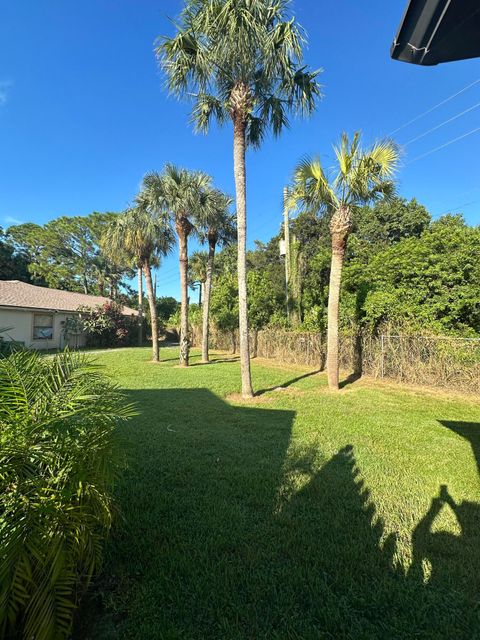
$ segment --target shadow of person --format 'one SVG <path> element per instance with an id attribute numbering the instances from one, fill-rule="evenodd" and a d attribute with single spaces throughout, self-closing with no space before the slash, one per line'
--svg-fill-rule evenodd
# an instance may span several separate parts
<path id="1" fill-rule="evenodd" d="M 372 640 L 421 638 L 431 640 L 469 640 L 480 636 L 478 609 L 480 568 L 479 563 L 480 505 L 466 501 L 457 504 L 444 487 L 413 532 L 413 563 L 408 573 L 397 560 L 397 533 L 386 534 L 383 521 L 378 515 L 355 458 L 353 446 L 343 448 L 317 471 L 313 471 L 314 453 L 304 455 L 293 461 L 290 473 L 295 478 L 295 472 L 310 475 L 310 479 L 299 492 L 291 494 L 287 489 L 278 518 L 285 522 L 286 538 L 277 537 L 277 543 L 302 571 L 303 580 L 297 580 L 288 607 L 289 618 L 296 620 L 295 628 L 285 627 L 282 637 L 319 638 L 346 638 Z M 453 511 L 461 531 L 460 535 L 432 530 L 436 518 L 446 505 Z M 431 570 L 429 581 L 425 580 L 424 567 L 427 562 Z M 297 573 L 289 576 L 291 583 Z"/>
<path id="2" fill-rule="evenodd" d="M 413 558 L 408 577 L 425 584 L 429 592 L 451 593 L 450 606 L 452 620 L 457 619 L 467 637 L 475 637 L 472 633 L 475 623 L 480 637 L 480 623 L 477 612 L 480 595 L 480 504 L 470 501 L 456 502 L 450 494 L 446 485 L 441 485 L 439 495 L 433 498 L 429 509 L 415 528 L 412 535 L 412 544 Z M 449 531 L 433 530 L 436 521 L 443 509 L 450 509 L 457 522 L 459 530 L 458 535 Z M 461 632 L 455 627 L 456 634 Z"/>

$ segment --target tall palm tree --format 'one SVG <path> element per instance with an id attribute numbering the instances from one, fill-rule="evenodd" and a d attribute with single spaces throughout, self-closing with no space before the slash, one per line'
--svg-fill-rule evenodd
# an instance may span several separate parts
<path id="1" fill-rule="evenodd" d="M 200 214 L 206 205 L 206 193 L 210 186 L 211 178 L 205 173 L 186 170 L 167 163 L 162 174 L 151 172 L 144 177 L 142 189 L 137 198 L 139 206 L 144 207 L 153 214 L 161 217 L 175 227 L 179 245 L 179 252 L 181 291 L 180 355 L 180 366 L 188 366 L 190 345 L 189 340 L 188 311 L 188 239 L 191 234 L 196 232 L 195 223 L 195 217 Z"/>
<path id="2" fill-rule="evenodd" d="M 205 282 L 202 321 L 202 362 L 206 363 L 209 362 L 209 322 L 211 293 L 215 261 L 215 254 L 217 245 L 226 246 L 234 242 L 237 236 L 236 232 L 235 215 L 229 212 L 229 208 L 232 202 L 231 198 L 219 191 L 215 190 L 212 193 L 212 206 L 207 209 L 206 215 L 199 229 L 199 235 L 201 240 L 208 243 L 208 255 L 206 269 L 206 277 Z"/>
<path id="3" fill-rule="evenodd" d="M 394 196 L 395 188 L 393 178 L 399 162 L 399 150 L 395 143 L 388 140 L 375 143 L 371 148 L 365 150 L 360 147 L 360 133 L 356 132 L 351 140 L 343 132 L 340 142 L 334 149 L 337 162 L 336 172 L 332 176 L 327 175 L 318 158 L 301 160 L 295 171 L 293 187 L 290 196 L 290 203 L 294 205 L 298 204 L 330 216 L 331 246 L 332 250 L 328 305 L 327 351 L 327 371 L 329 388 L 338 390 L 339 386 L 338 332 L 339 318 L 339 305 L 341 278 L 348 238 L 352 228 L 352 212 L 356 206 L 370 203 L 382 198 L 389 199 Z"/>
<path id="4" fill-rule="evenodd" d="M 168 255 L 172 249 L 174 244 L 173 233 L 165 220 L 152 214 L 143 207 L 136 206 L 119 215 L 106 231 L 102 240 L 102 245 L 105 251 L 113 255 L 121 254 L 127 256 L 141 268 L 145 277 L 150 312 L 152 335 L 152 361 L 159 362 L 158 323 L 151 269 L 161 257 Z M 141 282 L 139 278 L 139 285 L 141 288 Z"/>
<path id="5" fill-rule="evenodd" d="M 245 157 L 247 144 L 258 148 L 269 128 L 277 136 L 288 123 L 288 112 L 307 114 L 313 111 L 319 90 L 316 78 L 318 71 L 308 71 L 302 60 L 302 46 L 305 41 L 303 30 L 288 13 L 288 0 L 188 0 L 178 22 L 178 30 L 175 36 L 161 38 L 156 51 L 159 61 L 167 76 L 169 90 L 179 97 L 193 98 L 192 119 L 197 130 L 207 132 L 212 118 L 221 124 L 229 120 L 233 123 L 234 176 L 235 180 L 238 238 L 237 268 L 238 272 L 240 352 L 243 397 L 253 396 L 250 367 L 247 303 L 246 257 L 246 178 Z"/>

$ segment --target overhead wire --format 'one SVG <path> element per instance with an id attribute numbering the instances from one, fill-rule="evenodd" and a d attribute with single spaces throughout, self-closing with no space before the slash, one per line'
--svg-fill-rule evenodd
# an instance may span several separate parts
<path id="1" fill-rule="evenodd" d="M 474 105 L 453 116 L 432 128 L 421 134 L 413 138 L 402 145 L 405 147 L 425 137 L 431 133 L 437 130 L 455 120 L 472 111 L 480 106 L 480 101 Z"/>
<path id="2" fill-rule="evenodd" d="M 415 117 L 392 131 L 385 137 L 389 137 L 395 134 L 427 115 L 431 113 L 438 108 L 449 102 L 469 89 L 474 86 L 480 84 L 480 78 L 479 78 L 448 97 Z"/>
<path id="3" fill-rule="evenodd" d="M 463 139 L 480 131 L 480 127 L 478 127 L 453 139 L 445 143 L 415 157 L 411 160 L 405 163 L 405 167 L 421 159 L 441 150 Z"/>

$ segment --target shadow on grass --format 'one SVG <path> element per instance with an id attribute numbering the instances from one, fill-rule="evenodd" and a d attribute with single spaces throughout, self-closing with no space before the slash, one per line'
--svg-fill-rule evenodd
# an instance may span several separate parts
<path id="1" fill-rule="evenodd" d="M 291 449 L 292 411 L 230 406 L 206 389 L 132 390 L 128 394 L 144 411 L 125 431 L 124 436 L 130 455 L 130 469 L 117 487 L 117 502 L 122 513 L 107 547 L 104 572 L 96 587 L 96 603 L 84 608 L 78 638 L 101 640 L 120 638 L 151 640 L 159 638 L 228 640 L 345 639 L 472 639 L 478 631 L 478 530 L 478 504 L 454 504 L 445 486 L 413 533 L 413 564 L 407 573 L 395 563 L 396 536 L 386 534 L 357 464 L 353 447 L 349 444 L 328 459 L 316 444 L 295 451 Z M 451 507 L 461 526 L 461 536 L 431 532 L 440 508 Z M 426 585 L 424 573 L 425 560 L 431 564 L 431 577 Z"/>
<path id="2" fill-rule="evenodd" d="M 226 363 L 238 362 L 241 357 L 232 355 L 231 357 L 226 356 L 210 357 L 210 361 L 206 362 L 201 361 L 194 364 L 190 366 L 205 366 L 217 364 Z"/>
<path id="3" fill-rule="evenodd" d="M 457 421 L 443 421 L 442 419 L 441 424 L 462 437 L 470 443 L 476 462 L 478 471 L 480 474 L 480 423 Z"/>
<path id="4" fill-rule="evenodd" d="M 340 389 L 342 389 L 349 385 L 350 385 L 361 379 L 362 375 L 361 373 L 355 372 L 349 375 L 345 380 L 341 381 L 339 385 Z"/>
<path id="5" fill-rule="evenodd" d="M 277 389 L 287 388 L 296 383 L 302 380 L 321 373 L 321 369 L 305 373 L 287 381 L 277 385 L 257 391 L 255 395 L 259 396 Z"/>

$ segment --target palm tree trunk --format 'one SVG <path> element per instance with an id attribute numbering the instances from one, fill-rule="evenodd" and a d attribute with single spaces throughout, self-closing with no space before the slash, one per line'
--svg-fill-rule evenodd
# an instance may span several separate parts
<path id="1" fill-rule="evenodd" d="M 142 268 L 138 267 L 137 271 L 138 281 L 138 346 L 141 347 L 143 343 L 143 289 Z"/>
<path id="2" fill-rule="evenodd" d="M 152 359 L 155 363 L 159 361 L 158 323 L 156 307 L 150 263 L 146 262 L 143 267 L 145 276 L 151 320 L 152 344 Z"/>
<path id="3" fill-rule="evenodd" d="M 180 279 L 181 281 L 181 312 L 180 335 L 180 354 L 179 365 L 187 367 L 189 364 L 189 347 L 188 322 L 188 308 L 189 304 L 188 289 L 188 235 L 191 229 L 189 221 L 183 218 L 176 223 L 176 228 L 179 240 Z"/>
<path id="4" fill-rule="evenodd" d="M 237 115 L 234 120 L 234 171 L 236 195 L 238 252 L 237 259 L 239 306 L 239 333 L 242 395 L 246 399 L 253 397 L 253 391 L 251 379 L 249 344 L 248 316 L 247 299 L 246 247 L 246 178 L 245 155 L 245 120 L 241 115 Z"/>
<path id="5" fill-rule="evenodd" d="M 253 331 L 253 343 L 252 354 L 252 358 L 256 358 L 258 353 L 258 328 L 254 328 Z"/>
<path id="6" fill-rule="evenodd" d="M 210 300 L 215 253 L 215 248 L 216 242 L 209 238 L 209 250 L 206 271 L 206 276 L 204 296 L 202 322 L 202 362 L 209 363 L 209 322 Z"/>
<path id="7" fill-rule="evenodd" d="M 198 305 L 200 309 L 202 305 L 202 300 L 203 282 L 199 281 L 198 286 L 199 284 L 199 292 Z"/>
<path id="8" fill-rule="evenodd" d="M 340 208 L 334 213 L 330 224 L 332 251 L 329 290 L 328 307 L 327 350 L 327 376 L 330 389 L 339 390 L 339 307 L 341 279 L 348 236 L 351 228 L 350 213 L 347 208 Z"/>

